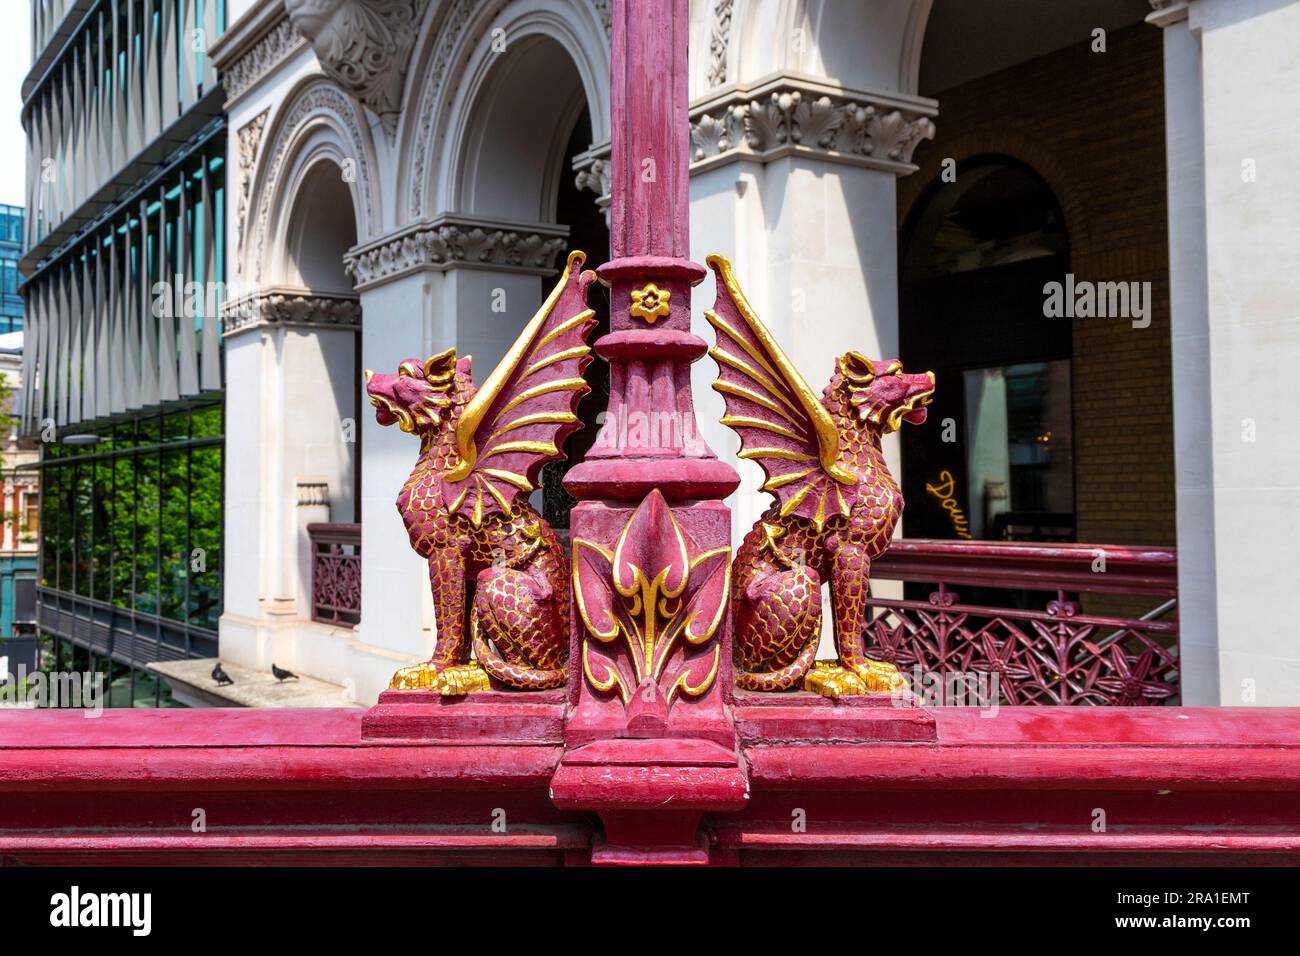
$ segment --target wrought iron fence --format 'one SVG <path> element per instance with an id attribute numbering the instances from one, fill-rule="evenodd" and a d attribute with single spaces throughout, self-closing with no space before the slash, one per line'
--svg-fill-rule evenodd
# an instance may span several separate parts
<path id="1" fill-rule="evenodd" d="M 312 621 L 341 626 L 353 626 L 360 622 L 361 603 L 361 524 L 327 523 L 312 523 L 307 526 L 312 555 L 311 570 Z"/>
<path id="2" fill-rule="evenodd" d="M 1001 703 L 1012 705 L 1055 704 L 1131 705 L 1179 703 L 1176 550 L 1105 545 L 901 540 L 872 565 L 872 581 L 905 581 L 903 598 L 873 596 L 869 601 L 873 615 L 866 634 L 871 656 L 895 663 L 905 674 L 996 674 Z"/>

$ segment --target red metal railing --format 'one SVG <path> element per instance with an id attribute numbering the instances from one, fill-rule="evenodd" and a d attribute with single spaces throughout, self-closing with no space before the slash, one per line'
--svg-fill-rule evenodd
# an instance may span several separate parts
<path id="1" fill-rule="evenodd" d="M 361 524 L 313 523 L 306 527 L 311 543 L 311 574 L 312 620 L 337 626 L 353 626 L 360 622 L 361 600 Z"/>
<path id="2" fill-rule="evenodd" d="M 872 565 L 872 579 L 912 583 L 903 599 L 872 597 L 873 619 L 866 630 L 870 656 L 895 663 L 916 685 L 915 675 L 997 675 L 999 701 L 1005 704 L 1070 704 L 1131 705 L 1179 703 L 1176 551 L 1107 545 L 901 540 Z M 932 587 L 925 598 L 918 592 L 917 583 Z M 1113 607 L 1146 609 L 1116 612 Z"/>

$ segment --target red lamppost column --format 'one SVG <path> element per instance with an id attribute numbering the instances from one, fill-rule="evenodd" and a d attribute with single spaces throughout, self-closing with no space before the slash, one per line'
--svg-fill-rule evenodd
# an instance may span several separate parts
<path id="1" fill-rule="evenodd" d="M 690 289 L 705 277 L 705 267 L 689 260 L 689 128 L 687 82 L 687 4 L 682 0 L 615 0 L 613 9 L 611 87 L 612 130 L 611 185 L 611 260 L 597 269 L 599 278 L 611 291 L 611 332 L 596 343 L 596 351 L 611 363 L 610 401 L 600 434 L 586 461 L 570 470 L 563 484 L 580 501 L 637 502 L 656 487 L 669 502 L 723 499 L 738 487 L 738 475 L 730 465 L 719 461 L 698 432 L 689 380 L 689 365 L 708 351 L 704 340 L 691 334 Z"/>
<path id="2" fill-rule="evenodd" d="M 702 812 L 740 809 L 748 799 L 748 782 L 739 762 L 729 706 L 733 686 L 729 589 L 731 519 L 723 499 L 739 485 L 736 470 L 717 459 L 697 429 L 689 367 L 709 350 L 705 341 L 690 332 L 690 295 L 707 271 L 689 259 L 689 134 L 687 80 L 688 0 L 613 0 L 612 85 L 611 260 L 596 271 L 611 293 L 611 330 L 594 347 L 611 365 L 609 406 L 594 446 L 563 482 L 578 502 L 571 514 L 574 584 L 566 755 L 552 782 L 553 800 L 563 808 L 596 810 L 606 825 L 606 841 L 594 856 L 599 861 L 705 862 L 709 856 L 696 831 Z"/>

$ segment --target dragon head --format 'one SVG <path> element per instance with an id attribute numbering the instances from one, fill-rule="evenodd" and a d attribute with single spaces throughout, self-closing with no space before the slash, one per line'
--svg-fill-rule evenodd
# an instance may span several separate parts
<path id="1" fill-rule="evenodd" d="M 873 424 L 886 433 L 899 429 L 903 421 L 920 425 L 926 420 L 926 408 L 934 394 L 935 380 L 933 372 L 905 373 L 899 360 L 874 361 L 853 350 L 838 358 L 830 387 L 831 392 L 839 391 L 847 406 L 856 407 L 860 418 Z"/>
<path id="2" fill-rule="evenodd" d="M 416 435 L 436 429 L 449 418 L 454 419 L 473 393 L 470 356 L 457 360 L 455 347 L 424 360 L 408 359 L 400 363 L 396 374 L 377 374 L 367 368 L 365 372 L 366 388 L 380 424 L 386 426 L 397 423 L 402 430 Z"/>

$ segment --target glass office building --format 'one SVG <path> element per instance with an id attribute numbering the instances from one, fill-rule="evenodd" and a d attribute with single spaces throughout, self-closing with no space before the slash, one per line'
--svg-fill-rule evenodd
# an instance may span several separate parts
<path id="1" fill-rule="evenodd" d="M 28 134 L 28 207 L 20 290 L 27 306 L 21 430 L 41 440 L 41 553 L 36 615 L 45 664 L 60 670 L 104 673 L 113 706 L 169 704 L 167 691 L 144 669 L 149 662 L 215 656 L 221 603 L 223 423 L 224 406 L 219 307 L 224 290 L 225 155 L 224 96 L 206 48 L 224 30 L 224 5 L 218 0 L 105 0 L 90 4 L 33 3 L 33 66 L 23 86 L 23 121 Z"/>
<path id="2" fill-rule="evenodd" d="M 22 254 L 24 237 L 23 230 L 24 216 L 22 207 L 0 204 L 0 335 L 23 331 L 23 302 L 18 290 L 20 278 L 19 263 Z"/>

